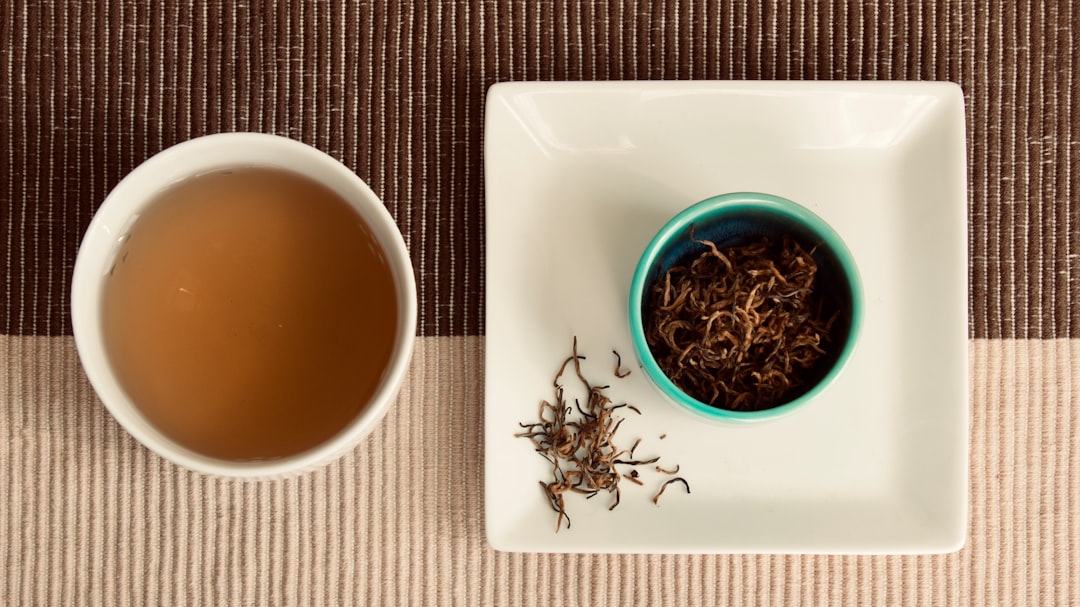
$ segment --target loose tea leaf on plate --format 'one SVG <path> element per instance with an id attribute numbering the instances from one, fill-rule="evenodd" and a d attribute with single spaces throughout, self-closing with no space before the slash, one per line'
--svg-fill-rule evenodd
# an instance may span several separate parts
<path id="1" fill-rule="evenodd" d="M 613 496 L 608 509 L 617 507 L 621 498 L 620 480 L 625 479 L 636 485 L 645 485 L 636 467 L 657 464 L 659 457 L 638 458 L 635 454 L 641 442 L 639 437 L 629 449 L 620 449 L 615 442 L 615 435 L 624 419 L 615 413 L 621 408 L 640 415 L 641 411 L 635 406 L 625 403 L 615 404 L 605 391 L 609 386 L 592 384 L 584 376 L 580 365 L 585 356 L 579 355 L 575 336 L 571 356 L 564 360 L 553 381 L 555 391 L 554 402 L 542 401 L 539 408 L 539 422 L 518 424 L 525 430 L 514 435 L 530 439 L 538 453 L 552 465 L 551 481 L 538 481 L 549 504 L 557 514 L 556 531 L 561 530 L 564 520 L 570 528 L 570 520 L 566 507 L 566 495 L 581 494 L 590 499 L 603 492 Z M 576 398 L 572 407 L 567 402 L 562 378 L 570 366 L 587 393 L 584 404 Z M 616 351 L 615 377 L 626 377 L 620 371 L 621 359 Z"/>
<path id="2" fill-rule="evenodd" d="M 668 485 L 678 482 L 682 483 L 685 489 L 687 494 L 691 493 L 689 484 L 683 477 L 675 477 L 662 484 L 658 492 L 657 492 L 652 499 L 654 504 L 659 505 L 659 499 L 666 489 Z"/>

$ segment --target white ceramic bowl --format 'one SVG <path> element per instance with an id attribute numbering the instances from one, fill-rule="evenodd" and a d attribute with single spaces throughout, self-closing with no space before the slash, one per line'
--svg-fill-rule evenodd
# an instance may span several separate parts
<path id="1" fill-rule="evenodd" d="M 119 182 L 101 205 L 90 224 L 79 249 L 72 280 L 71 301 L 72 323 L 78 352 L 88 378 L 105 406 L 123 427 L 145 446 L 175 463 L 200 472 L 230 477 L 263 478 L 294 474 L 322 465 L 346 453 L 371 432 L 392 405 L 407 371 L 415 339 L 417 316 L 417 299 L 413 268 L 402 235 L 382 202 L 358 176 L 334 158 L 303 143 L 272 135 L 248 133 L 228 133 L 201 137 L 171 147 L 150 158 Z M 360 213 L 384 250 L 395 278 L 400 321 L 389 368 L 367 407 L 343 430 L 319 446 L 294 456 L 271 460 L 246 462 L 216 459 L 197 453 L 174 442 L 150 424 L 120 386 L 106 355 L 102 330 L 102 295 L 106 276 L 122 238 L 140 213 L 165 189 L 180 180 L 209 171 L 238 166 L 260 166 L 286 169 L 306 175 L 337 192 Z"/>

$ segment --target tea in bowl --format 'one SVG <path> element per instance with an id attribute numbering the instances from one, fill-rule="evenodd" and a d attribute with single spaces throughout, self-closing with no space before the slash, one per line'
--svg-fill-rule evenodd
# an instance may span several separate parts
<path id="1" fill-rule="evenodd" d="M 380 200 L 361 179 L 335 159 L 305 144 L 272 135 L 233 133 L 198 138 L 167 149 L 138 166 L 113 189 L 92 219 L 78 254 L 72 281 L 72 321 L 77 348 L 90 382 L 108 410 L 140 442 L 171 461 L 200 472 L 235 477 L 272 477 L 311 469 L 347 452 L 372 430 L 389 409 L 405 376 L 415 338 L 417 307 L 412 265 L 400 232 Z"/>
<path id="2" fill-rule="evenodd" d="M 862 288 L 854 258 L 838 234 L 817 215 L 790 200 L 762 193 L 731 193 L 703 200 L 672 218 L 647 245 L 632 279 L 629 302 L 630 331 L 635 352 L 649 380 L 668 400 L 707 419 L 724 422 L 754 422 L 778 418 L 801 408 L 824 392 L 838 375 L 854 351 L 862 318 Z"/>

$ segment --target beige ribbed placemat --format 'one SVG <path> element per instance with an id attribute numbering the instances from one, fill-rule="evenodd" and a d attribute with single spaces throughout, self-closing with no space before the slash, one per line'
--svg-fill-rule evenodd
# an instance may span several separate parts
<path id="1" fill-rule="evenodd" d="M 1080 111 L 1079 8 L 1073 0 L 1006 2 L 966 0 L 668 0 L 254 1 L 12 0 L 0 3 L 0 605 L 542 605 L 1080 605 L 1080 410 L 1077 361 L 1080 344 Z M 934 557 L 574 556 L 493 554 L 483 540 L 482 445 L 484 292 L 483 101 L 488 85 L 505 80 L 760 79 L 933 79 L 959 82 L 967 100 L 970 190 L 971 516 L 969 543 L 960 553 Z M 372 185 L 400 224 L 414 260 L 420 294 L 421 336 L 408 386 L 378 432 L 346 459 L 306 476 L 266 484 L 234 483 L 180 471 L 139 447 L 105 414 L 82 375 L 73 349 L 67 308 L 69 277 L 79 239 L 97 205 L 121 176 L 154 152 L 194 136 L 233 129 L 272 132 L 305 141 L 336 156 Z"/>
<path id="2" fill-rule="evenodd" d="M 483 337 L 422 337 L 402 396 L 374 435 L 345 459 L 313 473 L 282 481 L 252 483 L 214 479 L 181 470 L 136 445 L 97 403 L 79 366 L 71 337 L 0 337 L 0 398 L 5 405 L 0 430 L 0 605 L 991 605 L 1080 605 L 1080 448 L 1080 340 L 975 340 L 970 343 L 973 409 L 970 537 L 960 553 L 931 557 L 541 555 L 497 553 L 487 548 L 483 533 L 482 423 Z"/>

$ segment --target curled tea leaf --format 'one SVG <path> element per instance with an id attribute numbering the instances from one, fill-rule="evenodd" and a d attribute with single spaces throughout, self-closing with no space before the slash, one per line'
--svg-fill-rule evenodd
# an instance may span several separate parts
<path id="1" fill-rule="evenodd" d="M 660 368 L 681 389 L 695 399 L 717 407 L 735 410 L 759 410 L 774 407 L 795 391 L 806 386 L 825 350 L 836 312 L 829 315 L 814 289 L 817 267 L 812 255 L 786 234 L 779 243 L 767 239 L 722 250 L 713 242 L 692 237 L 705 250 L 685 264 L 671 267 L 649 292 L 645 308 L 645 338 Z"/>

